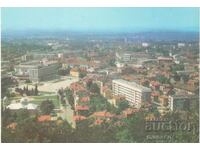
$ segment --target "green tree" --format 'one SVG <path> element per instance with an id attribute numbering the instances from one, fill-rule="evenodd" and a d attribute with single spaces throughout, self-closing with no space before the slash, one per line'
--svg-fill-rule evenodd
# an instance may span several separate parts
<path id="1" fill-rule="evenodd" d="M 16 114 L 17 115 L 16 118 L 18 119 L 16 119 L 18 123 L 21 122 L 30 117 L 29 111 L 26 109 L 22 109 L 18 110 Z"/>
<path id="2" fill-rule="evenodd" d="M 124 100 L 120 100 L 122 101 L 119 101 L 117 105 L 118 105 L 118 108 L 120 112 L 124 110 L 129 107 L 129 105 L 128 101 Z"/>
<path id="3" fill-rule="evenodd" d="M 100 93 L 100 89 L 96 83 L 92 83 L 90 87 L 90 92 L 98 94 Z"/>
<path id="4" fill-rule="evenodd" d="M 38 95 L 38 87 L 36 83 L 35 88 L 35 95 Z"/>
<path id="5" fill-rule="evenodd" d="M 118 142 L 127 143 L 144 142 L 145 136 L 145 125 L 144 114 L 143 112 L 139 112 L 128 118 L 127 118 L 123 121 L 124 125 L 120 127 L 119 128 L 117 134 L 116 132 L 116 137 L 118 141 Z"/>
<path id="6" fill-rule="evenodd" d="M 49 115 L 55 107 L 52 101 L 48 100 L 46 100 L 42 102 L 40 106 L 40 111 L 41 109 L 42 114 Z"/>
<path id="7" fill-rule="evenodd" d="M 169 83 L 169 79 L 163 76 L 159 76 L 158 78 L 157 76 L 157 80 L 161 83 L 164 84 L 168 84 Z"/>
<path id="8" fill-rule="evenodd" d="M 82 71 L 80 71 L 79 77 L 82 78 L 83 78 L 88 74 L 86 72 Z"/>

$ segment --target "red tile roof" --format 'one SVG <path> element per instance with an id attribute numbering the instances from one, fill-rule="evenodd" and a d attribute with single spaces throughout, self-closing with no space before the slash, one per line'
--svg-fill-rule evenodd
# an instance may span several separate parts
<path id="1" fill-rule="evenodd" d="M 96 120 L 95 120 L 94 124 L 97 125 L 99 125 L 103 123 L 103 120 L 98 119 Z"/>
<path id="2" fill-rule="evenodd" d="M 156 92 L 152 92 L 151 95 L 152 96 L 159 96 L 160 94 Z"/>
<path id="3" fill-rule="evenodd" d="M 51 121 L 51 116 L 49 115 L 44 115 L 40 116 L 37 118 L 38 122 L 42 122 Z"/>
<path id="4" fill-rule="evenodd" d="M 83 97 L 79 100 L 82 102 L 88 102 L 90 100 L 89 97 Z"/>
<path id="5" fill-rule="evenodd" d="M 81 121 L 86 119 L 86 117 L 85 116 L 77 115 L 75 116 L 73 116 L 73 120 L 76 121 Z"/>
<path id="6" fill-rule="evenodd" d="M 72 89 L 74 91 L 82 91 L 86 90 L 83 85 L 80 85 L 82 84 L 75 82 L 77 83 L 73 83 L 70 85 L 70 89 Z"/>
<path id="7" fill-rule="evenodd" d="M 111 118 L 115 116 L 109 112 L 103 111 L 101 112 L 97 112 L 93 113 L 92 117 L 93 116 L 98 117 L 102 117 Z"/>
<path id="8" fill-rule="evenodd" d="M 87 106 L 76 105 L 75 109 L 79 111 L 89 110 L 89 107 Z"/>
<path id="9" fill-rule="evenodd" d="M 151 85 L 156 87 L 161 85 L 160 84 L 158 81 L 151 81 L 150 85 L 151 83 Z"/>
<path id="10" fill-rule="evenodd" d="M 139 112 L 139 109 L 137 109 L 127 108 L 127 109 L 123 111 L 123 113 L 125 116 L 130 115 L 134 113 Z"/>

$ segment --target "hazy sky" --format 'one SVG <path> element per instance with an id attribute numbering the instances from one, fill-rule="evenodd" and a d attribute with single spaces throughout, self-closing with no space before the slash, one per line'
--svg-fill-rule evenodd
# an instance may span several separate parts
<path id="1" fill-rule="evenodd" d="M 2 16 L 2 31 L 15 30 L 43 29 L 46 30 L 64 30 L 87 31 L 137 31 L 160 30 L 165 30 L 198 31 L 198 27 L 199 17 L 198 8 L 2 8 L 1 14 Z"/>

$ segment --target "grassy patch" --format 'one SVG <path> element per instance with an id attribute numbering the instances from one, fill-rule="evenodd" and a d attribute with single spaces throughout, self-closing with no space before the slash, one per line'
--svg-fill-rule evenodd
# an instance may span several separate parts
<path id="1" fill-rule="evenodd" d="M 29 102 L 39 105 L 43 102 L 42 101 L 48 100 L 46 99 L 53 101 L 53 102 L 55 106 L 55 108 L 59 108 L 59 100 L 57 99 L 57 95 L 52 95 L 54 96 L 32 96 L 33 100 Z"/>
<path id="2" fill-rule="evenodd" d="M 49 92 L 39 91 L 39 94 L 43 95 L 48 94 L 52 94 L 54 92 Z"/>

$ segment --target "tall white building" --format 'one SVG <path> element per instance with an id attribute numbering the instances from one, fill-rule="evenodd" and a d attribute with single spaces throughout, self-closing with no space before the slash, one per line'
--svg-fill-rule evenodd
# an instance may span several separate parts
<path id="1" fill-rule="evenodd" d="M 112 87 L 113 95 L 116 96 L 125 96 L 126 99 L 130 104 L 131 105 L 135 106 L 136 108 L 140 108 L 143 101 L 147 101 L 150 100 L 151 93 L 151 89 L 138 84 L 134 82 L 130 82 L 125 80 L 119 79 L 117 79 L 112 81 Z"/>

